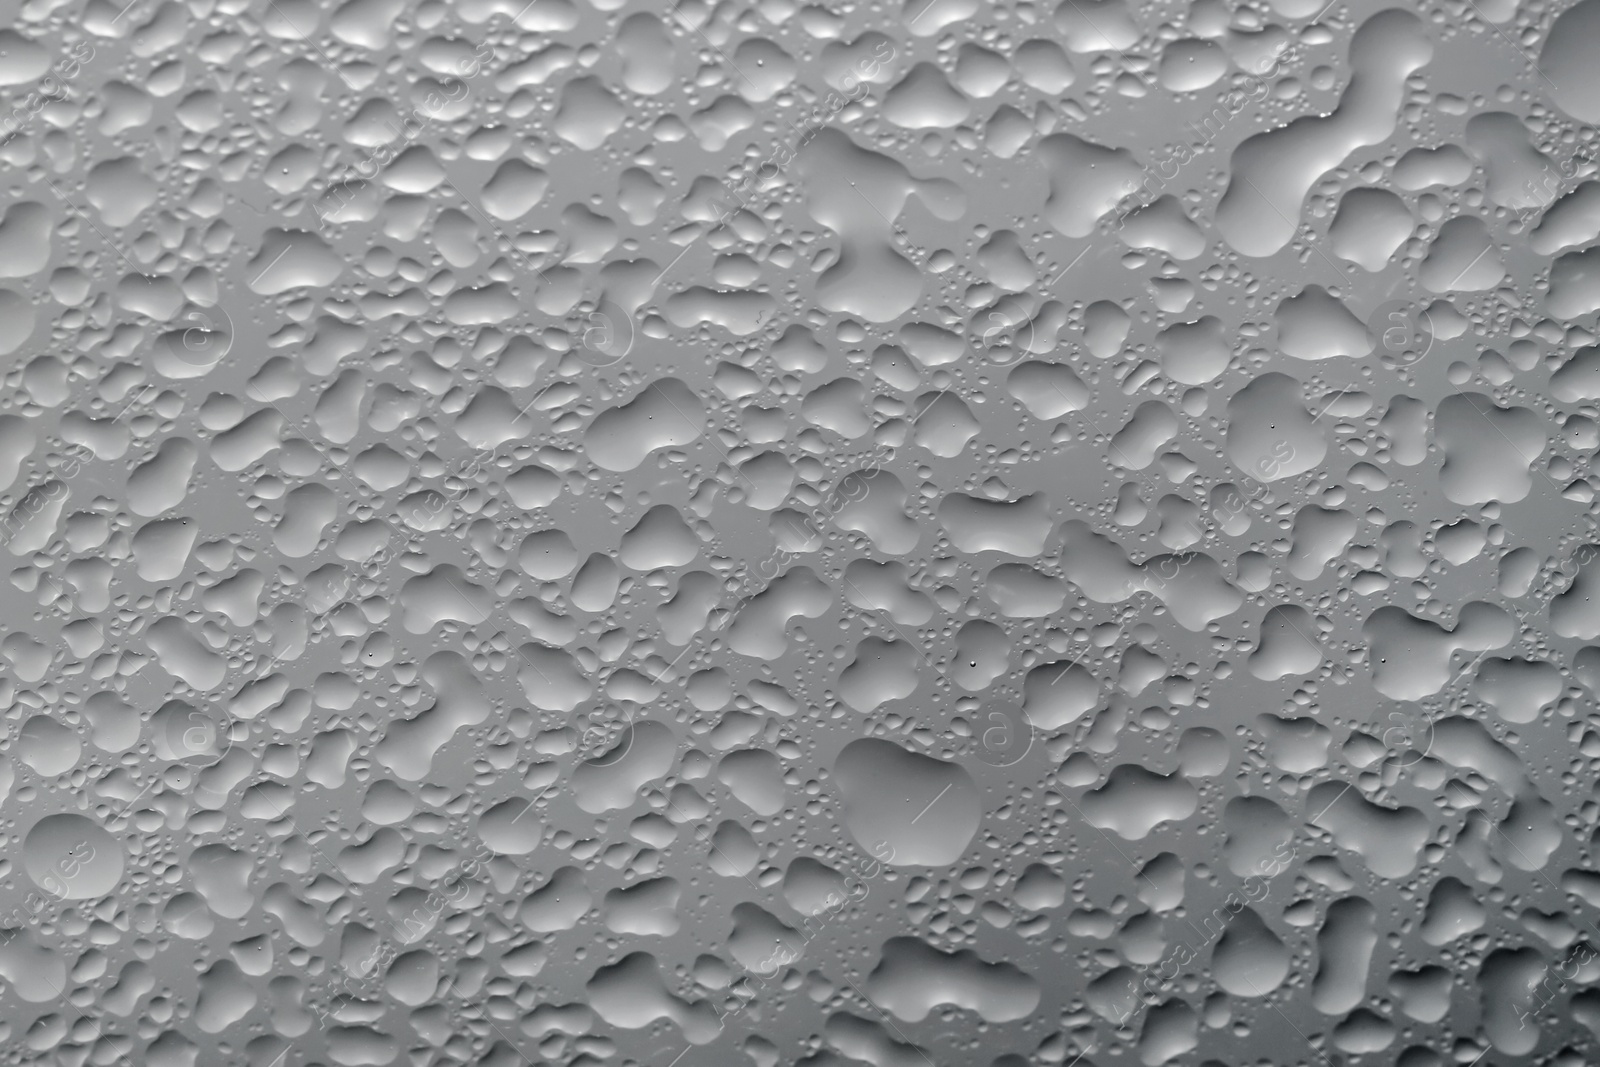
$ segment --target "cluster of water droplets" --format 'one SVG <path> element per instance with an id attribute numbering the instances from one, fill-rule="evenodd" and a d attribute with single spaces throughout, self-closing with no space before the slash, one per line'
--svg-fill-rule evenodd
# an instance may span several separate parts
<path id="1" fill-rule="evenodd" d="M 1136 2 L 632 5 L 615 0 L 226 0 L 19 4 L 1 37 L 0 534 L 8 559 L 0 656 L 0 1041 L 7 1062 L 230 1064 L 918 1064 L 1587 1063 L 1600 1053 L 1600 875 L 1594 870 L 1600 633 L 1592 458 L 1600 444 L 1600 188 L 1595 173 L 1600 0 L 1548 5 Z"/>

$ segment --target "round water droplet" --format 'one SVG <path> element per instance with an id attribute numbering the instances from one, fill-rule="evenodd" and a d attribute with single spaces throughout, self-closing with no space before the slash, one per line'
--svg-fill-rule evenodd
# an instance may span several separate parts
<path id="1" fill-rule="evenodd" d="M 118 841 L 100 825 L 83 816 L 71 812 L 47 816 L 34 825 L 24 840 L 23 865 L 30 878 L 45 891 L 64 899 L 81 900 L 102 897 L 115 888 L 124 870 L 124 853 Z"/>

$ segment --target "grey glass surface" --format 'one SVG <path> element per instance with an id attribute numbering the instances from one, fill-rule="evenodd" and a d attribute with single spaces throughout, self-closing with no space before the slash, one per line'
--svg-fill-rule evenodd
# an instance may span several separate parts
<path id="1" fill-rule="evenodd" d="M 1056 4 L 360 0 L 8 3 L 0 40 L 0 514 L 7 580 L 0 584 L 0 1062 L 84 1067 L 536 1065 L 898 1067 L 1587 1064 L 1599 1061 L 1600 589 L 1593 458 L 1600 445 L 1600 0 L 1558 5 L 1082 0 Z"/>

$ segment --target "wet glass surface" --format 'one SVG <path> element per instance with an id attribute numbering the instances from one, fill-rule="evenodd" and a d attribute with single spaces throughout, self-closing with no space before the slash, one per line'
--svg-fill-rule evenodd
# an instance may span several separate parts
<path id="1" fill-rule="evenodd" d="M 798 1064 L 814 1067 L 1594 1064 L 1599 1058 L 1600 594 L 1593 459 L 1600 446 L 1600 0 L 1553 5 L 1084 0 L 1056 4 L 357 0 L 10 3 L 0 33 L 0 521 L 7 580 L 0 584 L 0 1045 L 7 1063 L 77 1067 Z"/>

